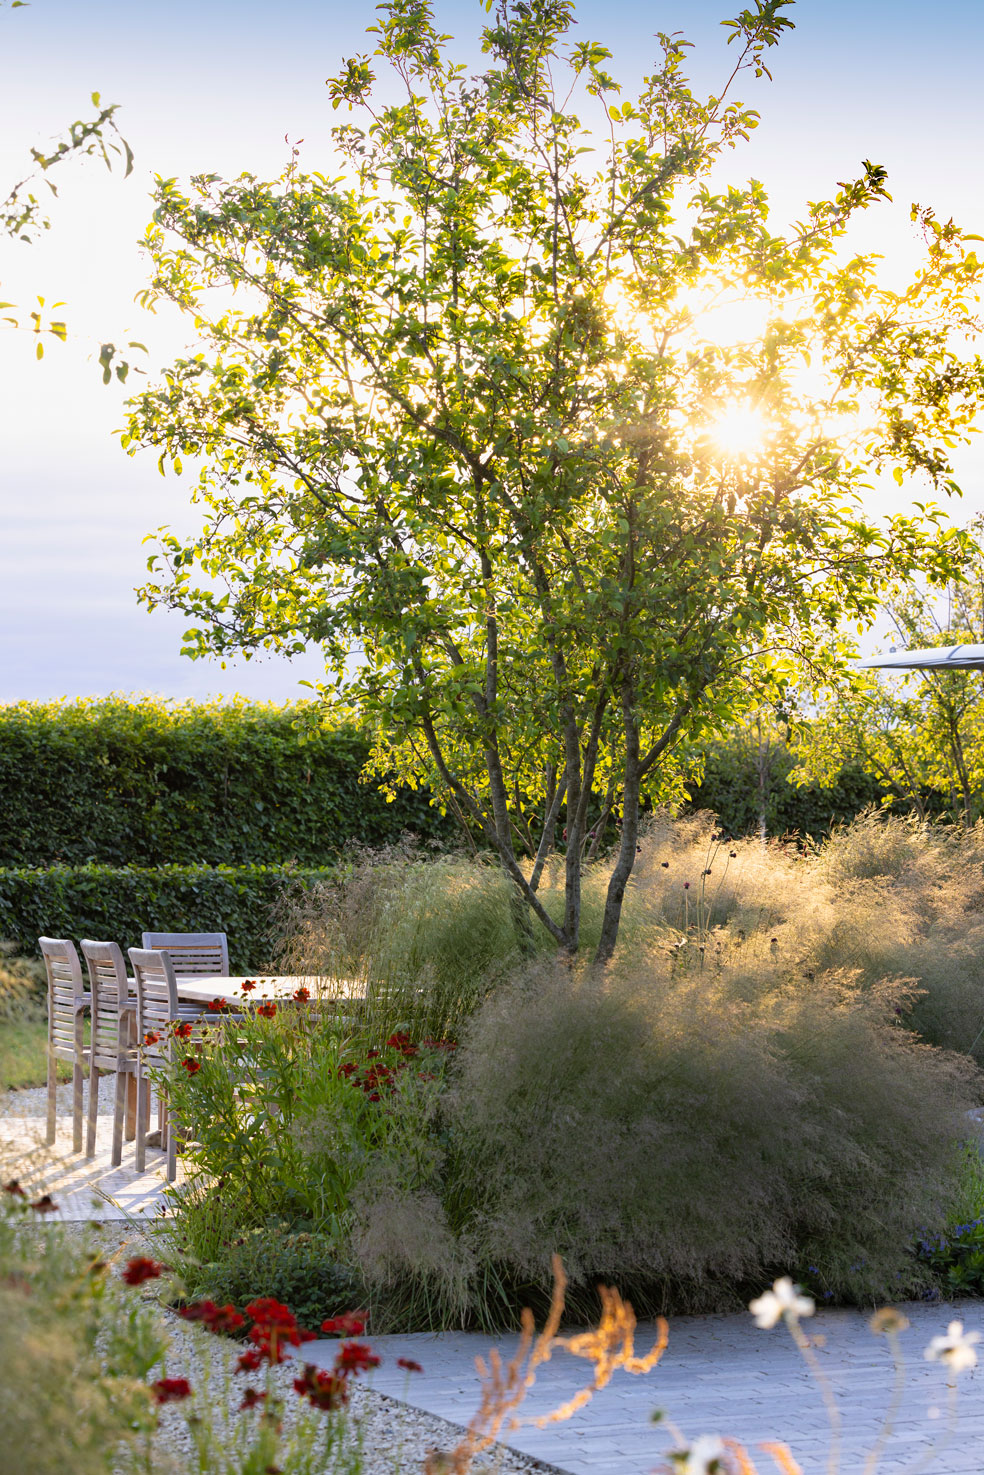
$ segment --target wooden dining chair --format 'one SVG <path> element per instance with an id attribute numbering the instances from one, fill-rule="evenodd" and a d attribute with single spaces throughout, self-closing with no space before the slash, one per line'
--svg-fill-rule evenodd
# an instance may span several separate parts
<path id="1" fill-rule="evenodd" d="M 176 977 L 208 975 L 230 976 L 227 937 L 225 933 L 188 933 L 144 932 L 142 936 L 142 949 L 164 951 L 170 957 Z"/>
<path id="2" fill-rule="evenodd" d="M 113 1072 L 116 1078 L 111 1164 L 117 1167 L 121 1161 L 128 1078 L 136 1077 L 138 1062 L 136 1047 L 136 1000 L 129 995 L 129 983 L 121 949 L 113 942 L 83 940 L 80 945 L 88 967 L 91 996 L 91 1030 L 88 1115 L 86 1143 L 86 1156 L 92 1158 L 95 1153 L 99 1082 L 102 1075 Z"/>
<path id="3" fill-rule="evenodd" d="M 136 1015 L 139 1062 L 137 1076 L 136 1166 L 138 1172 L 144 1171 L 146 1159 L 146 1129 L 150 1082 L 147 1073 L 147 1066 L 167 1069 L 172 1064 L 174 1048 L 173 1025 L 182 1021 L 177 990 L 177 978 L 169 953 L 163 950 L 129 948 L 129 955 L 136 989 L 137 1011 Z M 166 1092 L 161 1092 L 161 1145 L 167 1152 L 167 1177 L 172 1183 L 176 1176 L 176 1138 Z"/>
<path id="4" fill-rule="evenodd" d="M 82 1151 L 83 1094 L 83 1068 L 88 1059 L 84 1040 L 84 1015 L 89 1006 L 89 996 L 85 989 L 77 950 L 71 940 L 40 937 L 39 944 L 47 975 L 48 1019 L 47 1050 L 47 1117 L 46 1144 L 53 1145 L 56 1135 L 57 1087 L 57 1061 L 65 1061 L 73 1065 L 73 1151 Z"/>

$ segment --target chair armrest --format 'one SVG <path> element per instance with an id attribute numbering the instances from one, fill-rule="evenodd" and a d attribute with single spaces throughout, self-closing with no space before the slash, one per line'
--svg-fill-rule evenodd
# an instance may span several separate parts
<path id="1" fill-rule="evenodd" d="M 80 1013 L 91 1008 L 91 992 L 85 992 L 77 998 L 75 1006 L 75 1012 Z"/>

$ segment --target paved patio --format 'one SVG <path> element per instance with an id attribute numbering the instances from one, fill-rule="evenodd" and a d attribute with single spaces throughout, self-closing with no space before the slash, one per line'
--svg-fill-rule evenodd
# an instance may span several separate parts
<path id="1" fill-rule="evenodd" d="M 671 1320 L 668 1349 L 658 1367 L 645 1377 L 621 1374 L 570 1420 L 538 1429 L 526 1425 L 503 1435 L 508 1446 L 574 1475 L 649 1475 L 674 1442 L 667 1430 L 650 1422 L 653 1411 L 661 1408 L 690 1441 L 703 1433 L 735 1437 L 748 1447 L 762 1474 L 776 1467 L 756 1446 L 767 1440 L 787 1441 L 806 1475 L 826 1471 L 830 1431 L 821 1396 L 784 1328 L 759 1331 L 749 1315 L 682 1318 Z M 861 1475 L 891 1399 L 893 1369 L 885 1341 L 868 1330 L 866 1314 L 828 1310 L 806 1324 L 812 1337 L 825 1338 L 816 1354 L 840 1401 L 844 1428 L 841 1472 Z M 457 1334 L 372 1337 L 372 1345 L 385 1361 L 373 1375 L 373 1388 L 457 1424 L 464 1424 L 478 1405 L 480 1386 L 473 1359 L 497 1345 L 507 1357 L 516 1339 Z M 955 1306 L 914 1303 L 903 1308 L 912 1325 L 902 1338 L 907 1367 L 905 1396 L 880 1469 L 886 1472 L 921 1471 L 933 1445 L 945 1442 L 948 1418 L 945 1373 L 939 1364 L 925 1362 L 923 1348 L 955 1318 L 984 1331 L 984 1303 L 971 1301 Z M 984 1465 L 984 1369 L 978 1368 L 959 1377 L 957 1433 L 927 1468 L 941 1475 L 980 1475 Z M 587 1363 L 559 1350 L 540 1372 L 522 1410 L 528 1418 L 549 1413 L 587 1382 Z M 303 1356 L 322 1365 L 330 1363 L 339 1344 L 320 1340 L 304 1347 Z M 636 1348 L 645 1352 L 656 1338 L 654 1325 L 639 1326 Z M 401 1355 L 421 1363 L 424 1374 L 407 1374 L 395 1365 Z"/>
<path id="2" fill-rule="evenodd" d="M 16 1178 L 34 1193 L 48 1193 L 58 1208 L 48 1218 L 74 1222 L 83 1221 L 146 1220 L 158 1214 L 164 1206 L 165 1156 L 160 1150 L 148 1148 L 145 1173 L 137 1174 L 134 1167 L 134 1142 L 124 1142 L 121 1166 L 111 1166 L 112 1119 L 108 1112 L 112 1101 L 102 1102 L 97 1124 L 96 1153 L 92 1159 L 73 1151 L 70 1101 L 65 1087 L 60 1087 L 56 1142 L 52 1148 L 45 1148 L 44 1092 L 32 1091 L 9 1093 L 4 1102 L 7 1114 L 0 1115 L 0 1173 L 4 1182 Z M 105 1089 L 104 1096 L 111 1098 L 112 1092 Z"/>

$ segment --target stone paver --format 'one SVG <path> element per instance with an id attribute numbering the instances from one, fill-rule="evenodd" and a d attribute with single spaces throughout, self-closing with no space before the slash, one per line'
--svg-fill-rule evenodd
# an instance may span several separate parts
<path id="1" fill-rule="evenodd" d="M 124 1142 L 121 1166 L 111 1166 L 112 1118 L 102 1113 L 97 1122 L 96 1153 L 91 1160 L 72 1151 L 72 1126 L 70 1117 L 62 1116 L 58 1118 L 56 1142 L 52 1148 L 43 1147 L 45 1120 L 39 1116 L 0 1117 L 0 1169 L 4 1182 L 14 1177 L 39 1195 L 48 1192 L 58 1209 L 48 1217 L 67 1221 L 96 1220 L 148 1219 L 159 1213 L 165 1203 L 165 1154 L 148 1148 L 146 1171 L 138 1175 L 134 1167 L 134 1142 Z"/>
<path id="2" fill-rule="evenodd" d="M 830 1430 L 821 1395 L 785 1329 L 758 1330 L 749 1316 L 713 1316 L 673 1319 L 667 1351 L 658 1367 L 647 1376 L 619 1375 L 570 1420 L 538 1429 L 527 1424 L 503 1435 L 508 1446 L 576 1475 L 649 1475 L 675 1442 L 667 1426 L 652 1425 L 651 1414 L 660 1408 L 688 1440 L 708 1433 L 737 1438 L 749 1447 L 762 1472 L 776 1468 L 756 1446 L 768 1440 L 787 1442 L 806 1475 L 818 1475 L 827 1468 Z M 842 1475 L 860 1475 L 889 1405 L 894 1372 L 885 1341 L 869 1332 L 866 1314 L 827 1310 L 807 1324 L 811 1337 L 823 1338 L 815 1353 L 837 1396 L 843 1419 Z M 373 1375 L 373 1388 L 463 1426 L 479 1403 L 480 1384 L 473 1360 L 496 1346 L 508 1357 L 516 1340 L 464 1333 L 373 1337 L 372 1344 L 385 1361 Z M 900 1475 L 945 1437 L 947 1422 L 946 1376 L 940 1365 L 923 1359 L 925 1345 L 954 1318 L 984 1331 L 984 1304 L 970 1301 L 954 1306 L 917 1303 L 903 1307 L 912 1325 L 901 1338 L 907 1366 L 905 1396 L 880 1467 L 888 1475 Z M 980 1475 L 984 1467 L 984 1369 L 975 1369 L 959 1378 L 957 1433 L 927 1468 L 942 1475 Z M 527 1419 L 548 1414 L 588 1381 L 588 1363 L 559 1350 L 539 1372 L 522 1410 Z M 338 1343 L 319 1340 L 304 1347 L 302 1356 L 323 1366 L 331 1362 Z M 641 1324 L 636 1337 L 637 1350 L 649 1350 L 656 1327 Z M 423 1365 L 423 1375 L 405 1374 L 395 1363 L 403 1355 Z"/>

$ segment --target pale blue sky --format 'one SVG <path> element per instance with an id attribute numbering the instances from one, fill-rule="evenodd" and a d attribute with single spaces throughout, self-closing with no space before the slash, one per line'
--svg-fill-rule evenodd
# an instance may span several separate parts
<path id="1" fill-rule="evenodd" d="M 178 657 L 181 619 L 140 610 L 132 593 L 143 567 L 142 535 L 164 522 L 190 525 L 186 483 L 159 478 L 152 457 L 128 460 L 111 434 L 122 420 L 122 394 L 103 389 L 86 345 L 129 328 L 161 363 L 181 344 L 173 329 L 132 306 L 145 270 L 135 243 L 146 220 L 151 176 L 202 172 L 274 174 L 286 158 L 285 133 L 302 138 L 304 167 L 327 168 L 328 132 L 334 120 L 323 83 L 343 55 L 369 48 L 362 32 L 375 16 L 372 4 L 206 0 L 34 0 L 30 7 L 0 14 L 0 189 L 15 178 L 27 149 L 85 111 L 90 90 L 120 104 L 119 121 L 136 154 L 135 174 L 125 182 L 94 166 L 64 178 L 52 236 L 39 248 L 0 248 L 2 295 L 23 298 L 32 288 L 66 300 L 77 339 L 35 364 L 32 345 L 11 333 L 0 337 L 0 701 L 145 690 L 177 697 L 234 692 L 282 700 L 298 694 L 297 679 L 318 674 L 318 660 L 254 662 L 229 672 Z M 892 3 L 880 0 L 801 0 L 792 11 L 797 27 L 773 56 L 774 83 L 746 84 L 742 95 L 762 112 L 763 125 L 729 170 L 733 178 L 762 177 L 782 218 L 854 173 L 865 156 L 887 165 L 897 205 L 868 217 L 865 243 L 901 264 L 912 250 L 906 211 L 914 198 L 984 233 L 980 59 L 984 52 L 984 5 Z M 728 58 L 719 21 L 741 7 L 735 0 L 655 0 L 649 4 L 588 2 L 578 6 L 579 36 L 602 40 L 616 53 L 613 68 L 630 90 L 652 56 L 655 30 L 682 30 L 696 42 L 692 70 L 701 88 L 719 83 Z M 464 60 L 476 60 L 481 6 L 453 0 L 436 8 L 441 25 L 460 39 Z M 964 457 L 964 515 L 984 510 L 984 458 L 976 451 Z"/>

